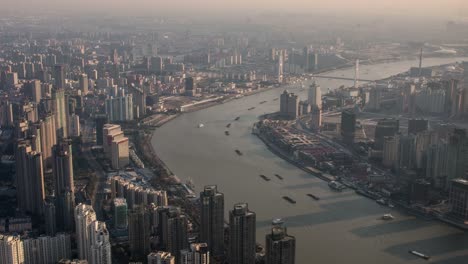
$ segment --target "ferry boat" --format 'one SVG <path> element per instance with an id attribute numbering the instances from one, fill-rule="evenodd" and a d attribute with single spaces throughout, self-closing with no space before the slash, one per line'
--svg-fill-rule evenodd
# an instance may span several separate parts
<path id="1" fill-rule="evenodd" d="M 268 177 L 262 174 L 260 175 L 259 175 L 262 179 L 266 181 L 270 181 L 271 179 Z"/>
<path id="2" fill-rule="evenodd" d="M 291 198 L 288 196 L 283 196 L 282 198 L 290 203 L 295 204 L 296 204 L 296 201 Z"/>
<path id="3" fill-rule="evenodd" d="M 240 156 L 244 155 L 243 154 L 240 150 L 236 149 L 235 152 Z"/>
<path id="4" fill-rule="evenodd" d="M 393 215 L 389 214 L 385 214 L 380 218 L 383 220 L 393 220 L 394 219 Z"/>
<path id="5" fill-rule="evenodd" d="M 428 260 L 430 259 L 430 256 L 424 254 L 417 251 L 411 250 L 410 249 L 409 253 L 414 255 L 423 259 Z"/>
<path id="6" fill-rule="evenodd" d="M 200 123 L 198 126 L 198 128 L 203 128 L 204 126 L 204 124 Z"/>

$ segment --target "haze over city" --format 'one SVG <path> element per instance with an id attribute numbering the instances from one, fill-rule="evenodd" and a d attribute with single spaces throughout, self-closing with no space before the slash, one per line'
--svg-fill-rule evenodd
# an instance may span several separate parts
<path id="1" fill-rule="evenodd" d="M 259 0 L 217 1 L 213 0 L 129 1 L 0 0 L 0 264 L 311 264 L 405 264 L 409 263 L 468 264 L 468 2 L 464 0 L 345 0 Z"/>

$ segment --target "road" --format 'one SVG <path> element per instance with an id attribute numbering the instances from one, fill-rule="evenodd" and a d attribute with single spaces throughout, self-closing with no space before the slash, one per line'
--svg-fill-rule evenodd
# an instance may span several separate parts
<path id="1" fill-rule="evenodd" d="M 92 188 L 93 192 L 90 195 L 92 205 L 96 213 L 97 219 L 101 221 L 105 221 L 102 209 L 102 203 L 105 198 L 104 190 L 107 186 L 107 176 L 103 168 L 97 161 L 91 150 L 95 144 L 94 125 L 92 121 L 86 120 L 82 130 L 83 134 L 83 154 L 87 161 L 89 166 L 96 175 L 96 179 L 94 188 Z"/>

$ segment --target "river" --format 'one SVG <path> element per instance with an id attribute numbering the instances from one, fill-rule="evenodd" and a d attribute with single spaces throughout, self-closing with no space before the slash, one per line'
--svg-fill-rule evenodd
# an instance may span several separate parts
<path id="1" fill-rule="evenodd" d="M 247 202 L 250 209 L 257 214 L 257 241 L 265 244 L 265 234 L 269 231 L 271 220 L 275 218 L 283 218 L 288 228 L 288 233 L 297 238 L 296 263 L 303 264 L 351 263 L 370 264 L 425 263 L 426 261 L 409 254 L 407 250 L 416 250 L 432 256 L 431 263 L 443 264 L 468 263 L 468 235 L 458 229 L 439 222 L 422 220 L 394 209 L 380 206 L 373 201 L 357 195 L 353 191 L 334 192 L 329 189 L 326 183 L 306 173 L 271 153 L 257 137 L 251 134 L 252 124 L 257 121 L 258 116 L 279 110 L 279 100 L 274 101 L 285 88 L 278 88 L 195 112 L 184 114 L 154 131 L 152 145 L 159 156 L 180 179 L 185 180 L 190 177 L 194 180 L 198 192 L 207 184 L 217 184 L 219 191 L 224 192 L 226 215 L 236 202 Z M 364 79 L 381 79 L 407 70 L 412 66 L 417 66 L 419 62 L 415 60 L 360 66 L 360 77 Z M 318 79 L 317 83 L 322 87 L 323 92 L 344 85 L 352 85 L 353 81 Z M 466 58 L 434 58 L 424 60 L 423 66 L 430 66 L 459 61 Z M 335 76 L 354 77 L 354 69 L 345 69 L 327 73 Z M 386 213 L 392 213 L 396 218 L 392 221 L 384 221 L 377 219 Z M 301 91 L 297 88 L 288 89 L 298 94 L 304 101 L 307 97 L 306 91 Z M 285 194 L 298 202 L 291 204 L 282 199 Z M 315 201 L 305 194 L 312 193 L 320 197 L 321 201 Z M 229 137 L 224 134 L 227 123 L 232 123 Z M 264 174 L 273 179 L 268 182 L 261 179 L 258 174 Z M 244 156 L 236 156 L 235 149 L 241 150 Z M 283 181 L 276 178 L 275 173 L 284 176 Z M 204 128 L 196 128 L 199 123 L 205 124 Z M 269 102 L 262 104 L 258 103 L 265 100 Z M 251 106 L 257 108 L 248 111 Z M 239 115 L 240 121 L 234 121 Z"/>

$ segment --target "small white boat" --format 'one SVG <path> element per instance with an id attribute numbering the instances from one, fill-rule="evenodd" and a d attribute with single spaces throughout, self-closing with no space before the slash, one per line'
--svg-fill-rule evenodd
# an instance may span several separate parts
<path id="1" fill-rule="evenodd" d="M 198 126 L 198 128 L 203 128 L 204 126 L 204 124 L 200 123 Z"/>
<path id="2" fill-rule="evenodd" d="M 385 214 L 380 218 L 383 220 L 392 220 L 395 218 L 390 214 Z"/>

